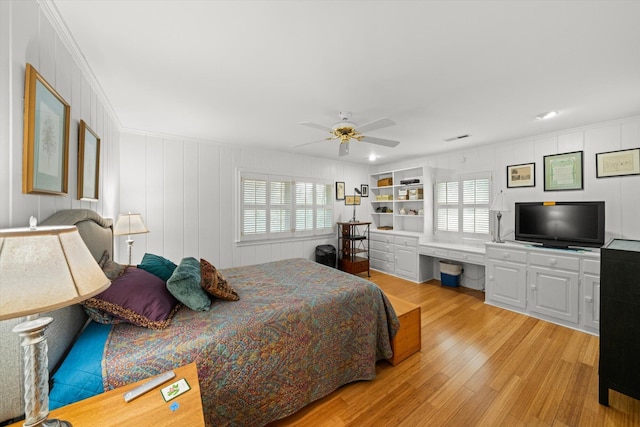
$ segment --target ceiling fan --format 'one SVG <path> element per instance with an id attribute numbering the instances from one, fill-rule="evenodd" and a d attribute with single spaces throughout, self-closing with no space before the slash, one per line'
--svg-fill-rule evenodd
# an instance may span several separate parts
<path id="1" fill-rule="evenodd" d="M 328 132 L 331 136 L 326 138 L 297 145 L 294 147 L 299 147 L 327 140 L 331 140 L 340 139 L 339 156 L 346 156 L 349 152 L 349 141 L 353 139 L 360 141 L 391 147 L 397 146 L 400 142 L 398 141 L 367 136 L 363 135 L 363 133 L 395 125 L 394 121 L 388 118 L 382 118 L 360 125 L 350 121 L 351 112 L 340 112 L 339 115 L 341 121 L 330 127 L 310 122 L 302 122 L 299 124 Z"/>

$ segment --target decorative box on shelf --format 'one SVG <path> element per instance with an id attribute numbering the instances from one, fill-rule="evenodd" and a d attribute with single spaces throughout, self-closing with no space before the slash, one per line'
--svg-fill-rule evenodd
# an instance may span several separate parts
<path id="1" fill-rule="evenodd" d="M 391 186 L 393 185 L 393 178 L 391 177 L 387 177 L 389 178 L 382 178 L 377 180 L 378 187 L 382 187 Z"/>
<path id="2" fill-rule="evenodd" d="M 419 200 L 423 199 L 423 189 L 421 188 L 414 188 L 408 190 L 409 200 Z"/>
<path id="3" fill-rule="evenodd" d="M 391 201 L 393 198 L 394 197 L 390 194 L 379 194 L 377 195 L 376 196 L 376 201 Z"/>

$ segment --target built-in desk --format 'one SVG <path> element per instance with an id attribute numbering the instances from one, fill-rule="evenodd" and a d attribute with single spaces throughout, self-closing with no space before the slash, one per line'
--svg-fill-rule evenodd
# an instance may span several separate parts
<path id="1" fill-rule="evenodd" d="M 458 244 L 435 242 L 426 242 L 420 241 L 418 247 L 418 256 L 431 259 L 427 263 L 431 268 L 431 278 L 439 279 L 439 261 L 442 260 L 454 261 L 462 264 L 464 269 L 462 285 L 473 289 L 482 290 L 484 289 L 485 246 L 479 247 Z"/>

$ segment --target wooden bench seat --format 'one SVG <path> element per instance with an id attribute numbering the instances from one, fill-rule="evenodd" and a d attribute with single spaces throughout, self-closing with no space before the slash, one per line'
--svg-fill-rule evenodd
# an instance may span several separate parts
<path id="1" fill-rule="evenodd" d="M 387 360 L 394 366 L 413 354 L 421 350 L 421 310 L 420 306 L 391 295 L 385 294 L 392 305 L 400 321 L 400 328 L 391 342 L 393 353 L 393 357 Z"/>

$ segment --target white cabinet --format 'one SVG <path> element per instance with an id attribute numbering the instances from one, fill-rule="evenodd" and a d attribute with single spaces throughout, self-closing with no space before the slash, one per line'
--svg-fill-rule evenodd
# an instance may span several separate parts
<path id="1" fill-rule="evenodd" d="M 524 310 L 526 307 L 526 279 L 527 267 L 526 263 L 527 255 L 525 251 L 511 249 L 499 247 L 488 247 L 486 253 L 486 274 L 485 297 L 487 301 L 505 305 L 518 309 Z"/>
<path id="2" fill-rule="evenodd" d="M 418 239 L 414 237 L 395 236 L 394 242 L 395 260 L 395 274 L 410 280 L 416 281 L 418 277 L 418 256 L 417 251 Z"/>
<path id="3" fill-rule="evenodd" d="M 371 194 L 369 198 L 372 206 L 372 217 L 375 224 L 378 229 L 407 231 L 419 233 L 424 233 L 425 205 L 424 200 L 431 191 L 430 186 L 425 186 L 425 176 L 423 166 L 376 173 L 370 176 L 370 186 Z"/>
<path id="4" fill-rule="evenodd" d="M 599 253 L 595 251 L 565 251 L 512 244 L 486 243 L 487 269 L 486 302 L 495 305 L 574 328 L 591 332 L 597 332 L 599 328 Z"/>
<path id="5" fill-rule="evenodd" d="M 597 260 L 585 260 L 583 264 L 583 279 L 582 283 L 584 288 L 583 304 L 584 320 L 585 326 L 599 331 L 600 321 L 600 262 Z"/>
<path id="6" fill-rule="evenodd" d="M 370 235 L 371 249 L 371 268 L 398 276 L 413 281 L 418 281 L 419 271 L 419 259 L 417 250 L 418 244 L 418 238 L 413 236 L 407 236 L 394 234 L 390 232 L 377 232 L 371 231 Z"/>

